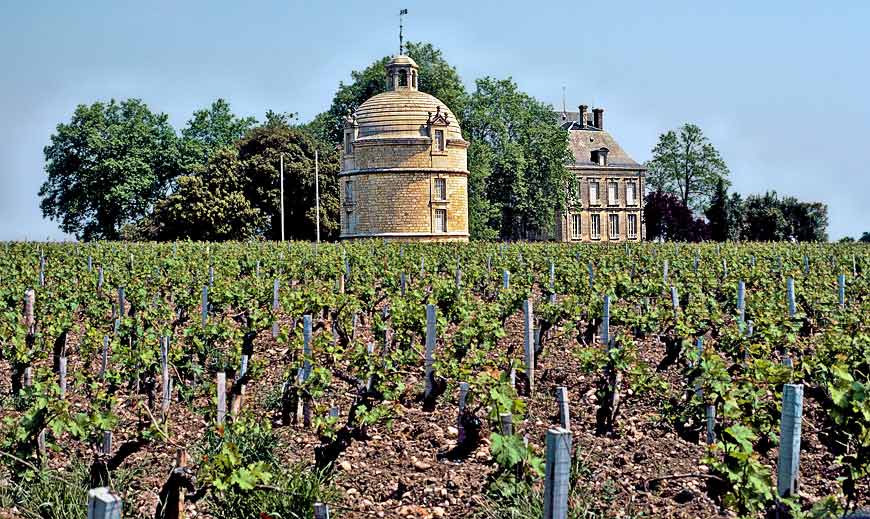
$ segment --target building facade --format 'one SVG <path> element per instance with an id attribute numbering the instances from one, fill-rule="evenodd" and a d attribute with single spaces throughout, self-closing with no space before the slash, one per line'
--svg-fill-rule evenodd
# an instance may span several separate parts
<path id="1" fill-rule="evenodd" d="M 575 161 L 566 167 L 576 175 L 578 191 L 568 209 L 556 214 L 556 240 L 566 242 L 609 242 L 640 241 L 645 238 L 643 214 L 643 204 L 645 188 L 645 168 L 631 158 L 604 128 L 604 110 L 599 107 L 588 113 L 586 105 L 581 105 L 578 112 L 557 112 L 559 124 L 569 132 L 569 145 Z"/>
<path id="2" fill-rule="evenodd" d="M 468 142 L 463 139 L 457 119 L 440 100 L 418 90 L 418 67 L 411 58 L 399 54 L 387 64 L 388 90 L 364 102 L 345 122 L 342 167 L 339 177 L 341 192 L 341 239 L 374 238 L 416 241 L 468 241 L 467 152 Z"/>

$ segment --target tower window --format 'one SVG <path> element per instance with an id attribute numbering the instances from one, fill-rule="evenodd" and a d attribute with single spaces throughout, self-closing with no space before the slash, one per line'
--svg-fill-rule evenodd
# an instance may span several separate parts
<path id="1" fill-rule="evenodd" d="M 353 205 L 353 189 L 351 180 L 350 181 L 345 182 L 345 205 Z"/>
<path id="2" fill-rule="evenodd" d="M 417 88 L 417 75 L 416 71 L 412 71 L 411 77 L 412 79 L 412 86 L 413 88 Z"/>
<path id="3" fill-rule="evenodd" d="M 345 153 L 346 155 L 350 155 L 353 153 L 352 136 L 349 132 L 345 134 Z"/>
<path id="4" fill-rule="evenodd" d="M 636 204 L 636 192 L 637 186 L 635 182 L 630 182 L 626 184 L 626 204 L 632 206 Z"/>
<path id="5" fill-rule="evenodd" d="M 399 73 L 399 86 L 402 87 L 407 87 L 408 85 L 408 74 L 406 70 L 400 70 Z"/>
<path id="6" fill-rule="evenodd" d="M 446 179 L 442 178 L 436 178 L 434 182 L 435 188 L 435 200 L 442 201 L 447 200 Z"/>
<path id="7" fill-rule="evenodd" d="M 444 130 L 435 130 L 435 147 L 436 151 L 444 151 L 445 149 L 444 134 Z"/>
<path id="8" fill-rule="evenodd" d="M 628 214 L 627 217 L 628 227 L 627 232 L 630 239 L 637 239 L 637 214 Z"/>
<path id="9" fill-rule="evenodd" d="M 447 233 L 447 213 L 446 209 L 436 209 L 434 214 L 435 218 L 435 232 Z"/>

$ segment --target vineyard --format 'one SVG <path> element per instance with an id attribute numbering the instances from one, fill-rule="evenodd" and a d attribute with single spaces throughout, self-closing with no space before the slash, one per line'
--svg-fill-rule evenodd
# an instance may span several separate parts
<path id="1" fill-rule="evenodd" d="M 652 244 L 571 246 L 551 244 L 403 244 L 368 241 L 344 244 L 276 243 L 59 244 L 7 243 L 0 248 L 0 517 L 85 517 L 89 488 L 108 487 L 122 500 L 124 517 L 281 518 L 329 517 L 457 517 L 512 518 L 565 517 L 557 496 L 567 496 L 567 517 L 836 517 L 870 503 L 870 248 L 864 246 L 785 244 Z"/>

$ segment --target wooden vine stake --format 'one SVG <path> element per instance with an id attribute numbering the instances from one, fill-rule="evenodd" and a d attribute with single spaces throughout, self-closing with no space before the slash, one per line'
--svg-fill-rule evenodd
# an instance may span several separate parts
<path id="1" fill-rule="evenodd" d="M 327 504 L 321 503 L 314 503 L 314 519 L 329 519 L 330 515 L 329 512 L 329 508 Z"/>
<path id="2" fill-rule="evenodd" d="M 424 390 L 424 399 L 430 400 L 434 387 L 434 352 L 436 341 L 436 310 L 434 304 L 426 304 L 426 332 L 424 360 L 425 371 Z"/>
<path id="3" fill-rule="evenodd" d="M 302 367 L 299 373 L 299 377 L 301 382 L 307 381 L 312 371 L 312 337 L 313 333 L 312 316 L 306 313 L 303 317 L 303 362 Z M 310 427 L 311 423 L 311 402 L 309 397 L 305 397 L 301 399 L 303 427 Z"/>
<path id="4" fill-rule="evenodd" d="M 220 425 L 224 424 L 226 415 L 226 374 L 223 370 L 217 373 L 216 383 L 217 385 L 217 423 Z"/>
<path id="5" fill-rule="evenodd" d="M 783 497 L 795 495 L 798 489 L 801 430 L 803 395 L 803 384 L 785 384 L 783 391 L 783 399 L 781 419 L 781 429 L 780 446 L 777 470 L 777 490 L 779 495 Z"/>
<path id="6" fill-rule="evenodd" d="M 714 405 L 706 405 L 706 443 L 710 445 L 716 442 L 715 435 L 715 431 L 716 409 Z"/>
<path id="7" fill-rule="evenodd" d="M 64 355 L 59 358 L 59 374 L 60 396 L 62 400 L 66 398 L 67 384 L 67 357 Z"/>
<path id="8" fill-rule="evenodd" d="M 208 293 L 209 289 L 208 286 L 203 286 L 202 290 L 201 303 L 202 307 L 201 314 L 202 327 L 205 328 L 207 324 L 208 316 L 208 308 L 209 304 L 208 299 Z"/>
<path id="9" fill-rule="evenodd" d="M 112 493 L 108 487 L 99 487 L 88 491 L 87 519 L 120 519 L 122 510 L 122 501 L 118 496 Z"/>
<path id="10" fill-rule="evenodd" d="M 838 296 L 839 304 L 840 308 L 845 308 L 845 275 L 841 273 L 838 277 Z"/>
<path id="11" fill-rule="evenodd" d="M 561 386 L 556 388 L 556 399 L 559 407 L 560 427 L 567 430 L 571 430 L 570 421 L 570 412 L 568 396 L 567 387 Z"/>
<path id="12" fill-rule="evenodd" d="M 106 373 L 108 365 L 108 356 L 109 338 L 106 334 L 103 340 L 103 344 L 101 358 L 100 376 L 101 380 L 105 380 Z"/>
<path id="13" fill-rule="evenodd" d="M 272 309 L 275 314 L 280 309 L 279 297 L 279 279 L 275 277 L 273 284 L 273 294 Z M 279 324 L 277 318 L 272 324 L 272 337 L 277 338 L 279 334 Z"/>
<path id="14" fill-rule="evenodd" d="M 160 339 L 161 353 L 161 382 L 162 396 L 161 411 L 165 421 L 167 417 L 170 405 L 171 394 L 168 362 L 169 336 L 165 336 Z"/>
<path id="15" fill-rule="evenodd" d="M 534 357 L 535 353 L 534 323 L 533 312 L 533 304 L 531 299 L 527 299 L 523 302 L 524 324 L 524 332 L 523 336 L 524 344 L 524 359 L 528 383 L 529 397 L 534 393 L 535 381 L 535 376 L 534 372 L 535 361 Z"/>
<path id="16" fill-rule="evenodd" d="M 500 416 L 501 434 L 505 436 L 509 436 L 513 434 L 513 428 L 512 413 L 501 413 Z"/>
<path id="17" fill-rule="evenodd" d="M 548 429 L 546 440 L 546 453 L 544 503 L 543 519 L 567 519 L 568 513 L 568 500 L 570 489 L 571 451 L 572 435 L 569 430 L 561 428 Z"/>
<path id="18" fill-rule="evenodd" d="M 122 321 L 126 313 L 126 307 L 125 290 L 123 286 L 118 287 L 118 318 Z"/>
<path id="19" fill-rule="evenodd" d="M 465 432 L 462 418 L 465 411 L 469 389 L 469 384 L 466 382 L 461 382 L 459 388 L 459 394 L 458 405 L 459 411 L 457 421 L 458 441 L 461 445 L 465 439 Z"/>
<path id="20" fill-rule="evenodd" d="M 605 295 L 603 299 L 603 315 L 601 327 L 601 340 L 603 344 L 607 345 L 609 342 L 610 333 L 609 335 L 610 311 L 610 295 Z"/>
<path id="21" fill-rule="evenodd" d="M 549 300 L 551 304 L 556 304 L 555 279 L 555 268 L 554 263 L 551 259 L 550 263 L 549 274 L 549 287 L 550 291 Z"/>

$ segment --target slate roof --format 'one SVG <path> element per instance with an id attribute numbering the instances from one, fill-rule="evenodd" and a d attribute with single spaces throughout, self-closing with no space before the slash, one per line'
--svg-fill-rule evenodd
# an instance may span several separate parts
<path id="1" fill-rule="evenodd" d="M 560 127 L 569 131 L 569 146 L 575 158 L 573 166 L 578 167 L 587 167 L 602 168 L 596 163 L 591 161 L 591 151 L 607 148 L 607 165 L 603 168 L 646 170 L 643 166 L 630 157 L 607 131 L 601 130 L 588 125 L 582 128 L 578 123 L 579 119 L 579 112 L 567 112 L 557 111 L 556 114 Z"/>

